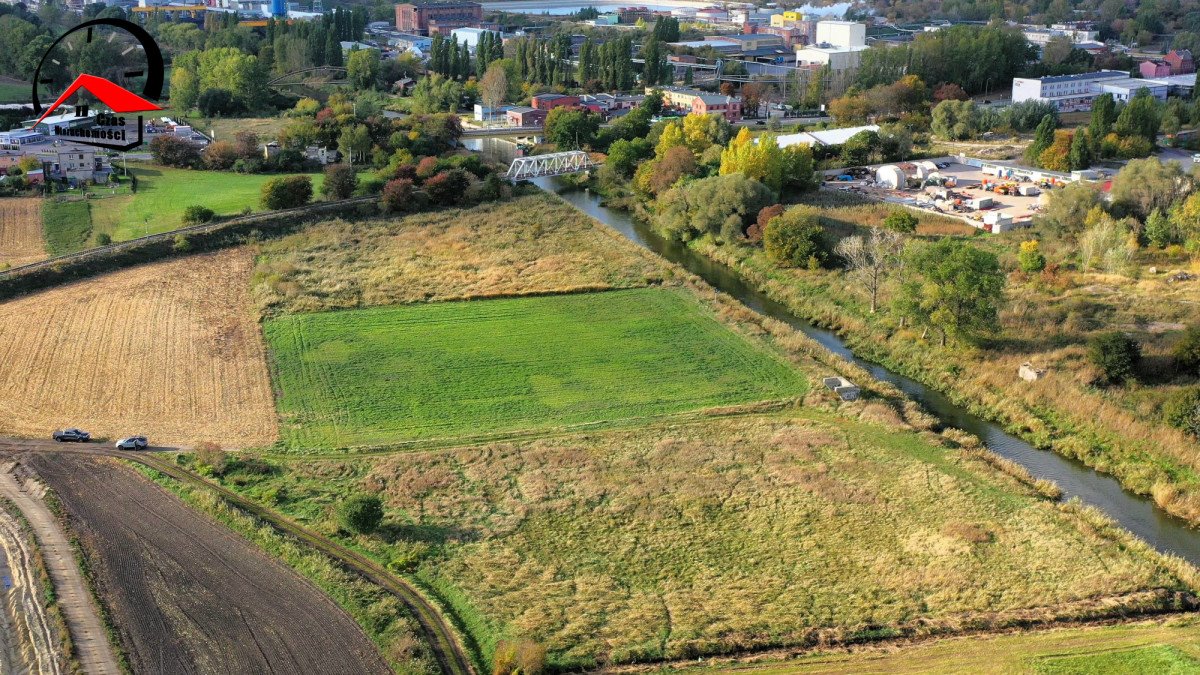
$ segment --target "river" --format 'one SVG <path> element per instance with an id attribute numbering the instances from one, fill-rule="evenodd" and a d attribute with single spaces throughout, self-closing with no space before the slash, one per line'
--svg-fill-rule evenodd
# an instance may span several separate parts
<path id="1" fill-rule="evenodd" d="M 1186 522 L 1163 511 L 1149 499 L 1124 490 L 1116 479 L 1098 472 L 1077 461 L 1050 451 L 1040 450 L 948 400 L 945 396 L 911 379 L 891 371 L 878 364 L 856 357 L 839 336 L 797 317 L 784 305 L 771 299 L 748 284 L 735 271 L 696 252 L 681 243 L 665 240 L 646 225 L 635 221 L 627 212 L 603 207 L 595 193 L 577 189 L 558 179 L 546 178 L 533 181 L 542 189 L 556 193 L 583 212 L 608 225 L 635 243 L 692 272 L 717 289 L 735 298 L 755 312 L 787 323 L 815 340 L 832 352 L 864 368 L 876 379 L 894 384 L 947 425 L 967 431 L 981 438 L 990 450 L 1025 467 L 1036 477 L 1054 481 L 1062 490 L 1065 498 L 1076 497 L 1085 504 L 1099 508 L 1122 526 L 1160 551 L 1176 555 L 1200 566 L 1200 532 L 1189 527 Z"/>

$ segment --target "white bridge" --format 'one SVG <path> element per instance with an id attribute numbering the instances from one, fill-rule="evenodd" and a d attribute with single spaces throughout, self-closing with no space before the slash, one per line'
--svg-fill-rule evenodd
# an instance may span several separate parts
<path id="1" fill-rule="evenodd" d="M 513 161 L 506 175 L 509 180 L 516 181 L 549 176 L 563 175 L 582 172 L 599 166 L 598 162 L 593 161 L 589 154 L 583 151 L 572 151 L 518 158 Z"/>

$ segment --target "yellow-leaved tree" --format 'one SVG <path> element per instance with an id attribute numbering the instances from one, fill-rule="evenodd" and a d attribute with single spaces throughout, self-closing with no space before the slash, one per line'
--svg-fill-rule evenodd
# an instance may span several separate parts
<path id="1" fill-rule="evenodd" d="M 763 183 L 777 195 L 782 188 L 784 163 L 783 152 L 778 146 L 774 135 L 766 134 L 755 140 L 747 127 L 743 127 L 722 153 L 719 174 L 724 175 L 740 172 Z"/>

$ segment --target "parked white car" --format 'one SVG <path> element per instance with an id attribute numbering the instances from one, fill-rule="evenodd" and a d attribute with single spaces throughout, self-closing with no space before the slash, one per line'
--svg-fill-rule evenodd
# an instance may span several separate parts
<path id="1" fill-rule="evenodd" d="M 142 436 L 135 436 L 118 440 L 115 444 L 115 448 L 119 450 L 142 450 L 148 448 L 148 440 Z"/>

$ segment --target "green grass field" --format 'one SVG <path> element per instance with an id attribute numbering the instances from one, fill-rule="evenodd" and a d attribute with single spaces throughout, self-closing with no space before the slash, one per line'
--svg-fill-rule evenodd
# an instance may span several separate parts
<path id="1" fill-rule="evenodd" d="M 49 199 L 44 202 L 42 210 L 43 230 L 47 252 L 53 256 L 75 252 L 87 247 L 92 231 L 92 225 L 88 202 L 83 200 L 59 202 L 53 199 Z"/>
<path id="2" fill-rule="evenodd" d="M 6 78 L 0 81 L 0 103 L 28 103 L 31 95 L 31 88 L 29 83 L 15 82 Z"/>
<path id="3" fill-rule="evenodd" d="M 274 357 L 284 444 L 293 448 L 374 445 L 418 439 L 449 438 L 660 415 L 707 407 L 795 396 L 807 390 L 803 375 L 708 317 L 682 292 L 657 289 L 640 289 L 607 293 L 436 304 L 287 316 L 266 322 L 264 331 Z"/>
<path id="4" fill-rule="evenodd" d="M 1179 675 L 1200 673 L 1200 660 L 1169 644 L 1143 647 L 1090 654 L 1044 657 L 1035 662 L 1033 670 L 1040 675 L 1103 675 L 1114 673 L 1125 675 Z"/>
<path id="5" fill-rule="evenodd" d="M 106 199 L 96 204 L 92 211 L 92 222 L 96 233 L 108 233 L 115 242 L 182 227 L 182 212 L 190 205 L 204 205 L 223 216 L 236 215 L 246 208 L 260 212 L 261 185 L 276 176 L 270 175 L 176 169 L 154 166 L 138 166 L 129 168 L 137 176 L 138 185 L 136 194 Z M 317 173 L 313 178 L 314 196 L 318 195 L 323 176 Z"/>

